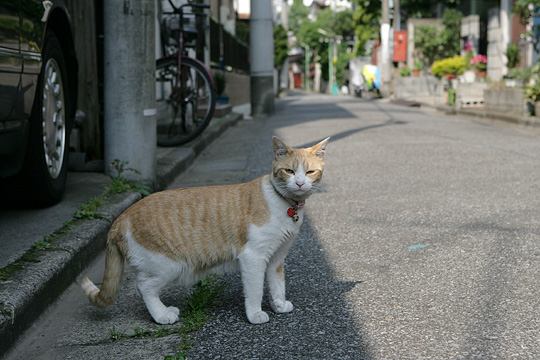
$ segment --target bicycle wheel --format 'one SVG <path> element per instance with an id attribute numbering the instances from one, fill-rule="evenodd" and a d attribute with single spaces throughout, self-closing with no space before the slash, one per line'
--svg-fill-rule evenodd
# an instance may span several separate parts
<path id="1" fill-rule="evenodd" d="M 211 78 L 205 67 L 197 61 L 183 56 L 180 73 L 181 84 L 178 84 L 178 65 L 175 58 L 168 58 L 158 59 L 156 63 L 157 81 L 162 83 L 163 89 L 166 94 L 158 103 L 160 110 L 157 122 L 157 141 L 159 146 L 177 146 L 188 142 L 200 135 L 208 125 L 213 115 L 215 108 L 216 97 Z"/>

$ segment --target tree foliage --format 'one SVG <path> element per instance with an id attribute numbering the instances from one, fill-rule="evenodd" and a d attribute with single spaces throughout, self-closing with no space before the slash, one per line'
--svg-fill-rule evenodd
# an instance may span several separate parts
<path id="1" fill-rule="evenodd" d="M 312 21 L 309 20 L 303 21 L 297 33 L 297 39 L 302 46 L 308 45 L 313 55 L 317 57 L 321 65 L 322 77 L 324 80 L 328 80 L 328 67 L 329 53 L 328 55 L 329 44 L 337 39 L 341 39 L 341 43 L 336 47 L 337 51 L 337 59 L 335 64 L 336 78 L 338 82 L 343 83 L 345 75 L 345 71 L 349 58 L 347 51 L 347 47 L 344 40 L 352 37 L 354 33 L 354 23 L 352 11 L 343 11 L 335 13 L 331 11 L 332 10 L 328 8 L 318 12 L 316 19 Z"/>
<path id="2" fill-rule="evenodd" d="M 531 16 L 533 15 L 534 9 L 540 7 L 540 0 L 515 0 L 513 7 L 513 12 L 520 17 L 520 21 L 524 24 L 526 24 Z M 532 7 L 532 10 L 529 8 Z"/>
<path id="3" fill-rule="evenodd" d="M 462 0 L 447 0 L 443 1 L 421 0 L 401 0 L 400 5 L 402 15 L 403 14 L 408 18 L 422 18 L 433 17 L 435 14 L 436 5 L 441 4 L 445 8 L 456 8 L 461 4 Z"/>
<path id="4" fill-rule="evenodd" d="M 289 13 L 289 28 L 294 34 L 298 34 L 298 32 L 302 24 L 308 20 L 309 9 L 303 5 L 303 0 L 294 0 L 290 8 Z"/>
<path id="5" fill-rule="evenodd" d="M 274 27 L 274 59 L 276 68 L 280 69 L 287 58 L 288 52 L 288 38 L 287 33 L 284 27 L 280 24 Z"/>
<path id="6" fill-rule="evenodd" d="M 414 45 L 418 55 L 425 66 L 429 66 L 436 60 L 451 57 L 460 53 L 460 30 L 462 15 L 458 10 L 448 9 L 443 14 L 443 29 L 438 29 L 432 26 L 420 26 L 416 28 Z"/>
<path id="7" fill-rule="evenodd" d="M 376 38 L 379 30 L 379 22 L 381 7 L 381 0 L 355 0 L 355 6 L 353 14 L 354 32 L 356 39 L 353 51 L 353 55 L 366 55 L 366 44 L 368 41 Z"/>

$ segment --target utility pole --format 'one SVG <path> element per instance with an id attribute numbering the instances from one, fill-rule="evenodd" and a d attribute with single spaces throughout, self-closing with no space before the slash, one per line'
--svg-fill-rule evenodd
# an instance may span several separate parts
<path id="1" fill-rule="evenodd" d="M 151 185 L 155 183 L 156 155 L 155 51 L 155 2 L 151 0 L 108 0 L 103 2 L 104 32 L 104 105 L 105 169 L 108 174 L 117 175 L 111 164 L 116 160 L 126 163 L 126 166 L 135 170 L 121 175 Z"/>
<path id="2" fill-rule="evenodd" d="M 310 49 L 309 45 L 305 44 L 304 45 L 305 58 L 304 60 L 305 64 L 304 69 L 304 86 L 306 91 L 309 91 L 309 77 L 310 57 Z"/>
<path id="3" fill-rule="evenodd" d="M 333 44 L 331 40 L 332 39 L 328 39 L 328 93 L 332 95 L 333 82 L 334 84 L 333 77 Z"/>
<path id="4" fill-rule="evenodd" d="M 272 4 L 270 0 L 251 0 L 250 35 L 250 45 L 251 91 L 251 110 L 253 116 L 265 115 L 273 113 L 274 109 L 274 91 L 273 87 L 274 79 L 274 57 L 273 34 Z"/>
<path id="5" fill-rule="evenodd" d="M 400 0 L 393 0 L 394 9 L 393 12 L 393 28 L 398 31 L 401 30 L 401 26 L 400 7 Z"/>
<path id="6" fill-rule="evenodd" d="M 382 0 L 382 7 L 381 30 L 381 59 L 380 63 L 381 71 L 382 89 L 381 89 L 383 93 L 388 94 L 388 86 L 390 79 L 390 64 L 389 60 L 390 56 L 389 46 L 390 32 L 389 11 L 388 0 Z"/>

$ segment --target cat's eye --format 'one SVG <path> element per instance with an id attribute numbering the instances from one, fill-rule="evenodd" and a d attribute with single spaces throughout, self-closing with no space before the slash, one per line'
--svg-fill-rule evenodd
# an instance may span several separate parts
<path id="1" fill-rule="evenodd" d="M 315 173 L 317 171 L 314 170 L 310 170 L 306 172 L 306 175 L 310 175 Z"/>
<path id="2" fill-rule="evenodd" d="M 288 174 L 293 175 L 296 173 L 291 169 L 282 169 Z"/>

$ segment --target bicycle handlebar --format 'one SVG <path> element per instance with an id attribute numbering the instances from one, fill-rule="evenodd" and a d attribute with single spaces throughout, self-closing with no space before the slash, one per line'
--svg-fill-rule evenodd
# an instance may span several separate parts
<path id="1" fill-rule="evenodd" d="M 173 2 L 173 0 L 168 0 L 169 3 L 174 10 L 176 12 L 183 11 L 181 10 L 185 7 L 197 8 L 204 9 L 208 9 L 211 7 L 210 6 L 205 4 L 189 3 L 189 2 L 178 7 L 175 6 Z"/>

